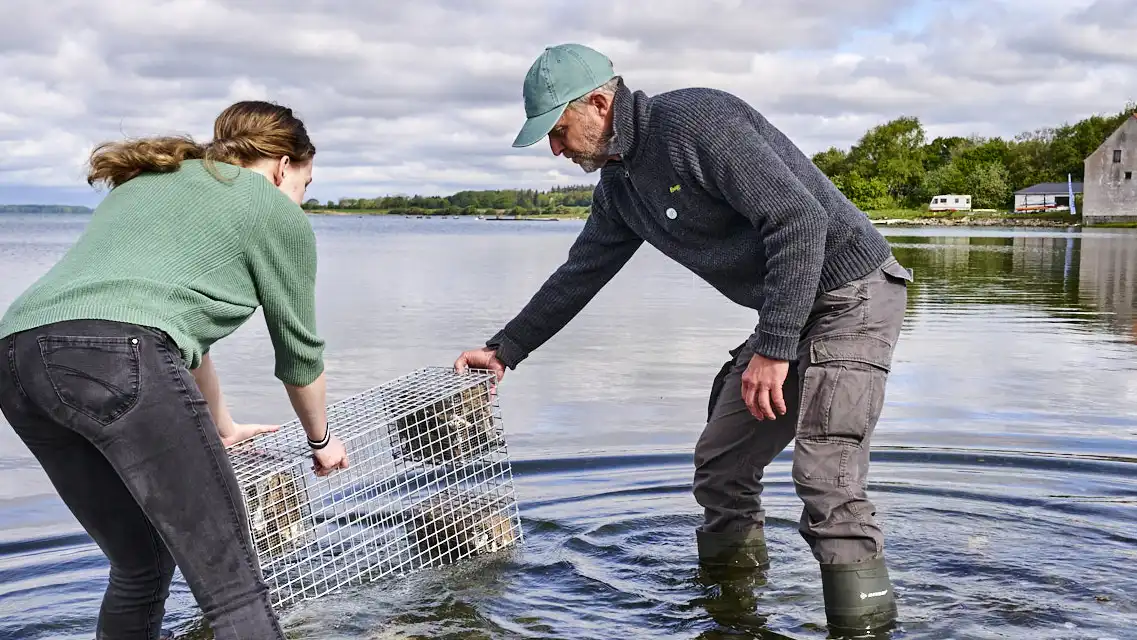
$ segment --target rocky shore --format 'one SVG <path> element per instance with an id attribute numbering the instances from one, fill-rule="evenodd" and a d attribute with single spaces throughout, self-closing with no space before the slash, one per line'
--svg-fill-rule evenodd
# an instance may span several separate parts
<path id="1" fill-rule="evenodd" d="M 892 218 L 872 219 L 873 224 L 887 226 L 985 227 L 1012 227 L 1065 228 L 1082 226 L 1080 218 L 1071 217 L 1069 221 L 1046 219 L 1038 219 L 1011 217 L 973 216 L 954 218 Z"/>

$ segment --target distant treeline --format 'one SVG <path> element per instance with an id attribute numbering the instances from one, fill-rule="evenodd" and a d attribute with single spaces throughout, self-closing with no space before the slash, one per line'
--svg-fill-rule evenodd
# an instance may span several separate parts
<path id="1" fill-rule="evenodd" d="M 1007 141 L 998 137 L 938 137 L 928 142 L 922 122 L 916 117 L 903 116 L 869 130 L 848 151 L 834 147 L 814 155 L 812 160 L 861 210 L 872 211 L 902 208 L 925 208 L 932 197 L 941 194 L 971 194 L 973 208 L 1008 210 L 1013 207 L 1013 191 L 1044 182 L 1066 182 L 1068 173 L 1076 182 L 1084 179 L 1084 159 L 1096 150 L 1137 108 L 1133 103 L 1114 115 L 1095 115 L 1075 123 L 1023 133 Z M 314 199 L 304 203 L 305 209 L 368 210 L 399 214 L 469 215 L 491 210 L 521 215 L 568 213 L 570 207 L 590 208 L 593 186 L 575 185 L 544 190 L 501 190 L 463 191 L 447 196 L 390 196 L 372 199 L 348 198 L 322 203 Z"/>
<path id="2" fill-rule="evenodd" d="M 21 204 L 19 205 L 0 205 L 0 213 L 91 213 L 92 209 L 84 206 L 50 205 Z"/>
<path id="3" fill-rule="evenodd" d="M 1013 207 L 1013 191 L 1044 182 L 1066 182 L 1068 173 L 1075 182 L 1083 180 L 1085 158 L 1095 151 L 1134 111 L 1134 104 L 1113 115 L 1096 115 L 1075 123 L 1023 133 L 1010 140 L 976 137 L 939 137 L 927 142 L 923 126 L 916 117 L 902 117 L 871 129 L 849 150 L 833 148 L 813 155 L 813 160 L 855 204 L 866 211 L 904 207 L 923 208 L 937 194 L 970 194 L 975 208 L 1008 209 Z"/>
<path id="4" fill-rule="evenodd" d="M 547 191 L 529 190 L 473 190 L 461 191 L 449 196 L 389 196 L 371 199 L 361 198 L 348 198 L 322 203 L 315 199 L 310 199 L 303 205 L 305 209 L 383 211 L 394 214 L 472 215 L 487 210 L 496 210 L 519 214 L 554 214 L 567 211 L 569 207 L 590 207 L 593 188 L 590 184 L 575 186 L 555 187 Z"/>

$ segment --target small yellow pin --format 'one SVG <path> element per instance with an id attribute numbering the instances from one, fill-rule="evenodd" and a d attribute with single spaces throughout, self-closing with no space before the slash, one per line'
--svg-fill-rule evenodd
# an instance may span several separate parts
<path id="1" fill-rule="evenodd" d="M 679 191 L 681 187 L 679 184 L 678 184 L 671 186 L 669 190 L 671 194 Z"/>

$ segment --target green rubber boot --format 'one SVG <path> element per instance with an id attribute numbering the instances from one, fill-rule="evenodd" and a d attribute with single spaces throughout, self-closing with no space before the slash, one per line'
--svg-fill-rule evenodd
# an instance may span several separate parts
<path id="1" fill-rule="evenodd" d="M 843 633 L 876 631 L 893 623 L 897 617 L 897 607 L 886 564 L 883 557 L 854 564 L 821 564 L 821 573 L 826 615 L 830 630 Z"/>
<path id="2" fill-rule="evenodd" d="M 763 527 L 758 527 L 743 533 L 710 533 L 697 529 L 696 532 L 699 560 L 704 566 L 762 569 L 769 569 L 769 562 Z"/>

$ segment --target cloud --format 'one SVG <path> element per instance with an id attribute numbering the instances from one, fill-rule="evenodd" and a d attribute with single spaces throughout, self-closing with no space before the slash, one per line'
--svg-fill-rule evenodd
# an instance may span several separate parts
<path id="1" fill-rule="evenodd" d="M 1098 0 L 1093 3 L 1070 12 L 1067 19 L 1056 29 L 1047 29 L 1045 23 L 1023 34 L 1016 34 L 1012 40 L 1018 48 L 1038 56 L 1053 56 L 1094 65 L 1118 63 L 1132 66 L 1137 48 L 1137 15 L 1130 0 Z"/>
<path id="2" fill-rule="evenodd" d="M 309 194 L 322 200 L 393 193 L 446 193 L 468 188 L 536 187 L 595 181 L 564 160 L 551 157 L 543 144 L 519 150 L 509 146 L 522 120 L 520 80 L 536 55 L 548 44 L 575 40 L 606 52 L 632 87 L 654 93 L 685 86 L 713 86 L 737 93 L 759 109 L 809 153 L 833 146 L 848 147 L 869 127 L 901 115 L 919 116 L 930 135 L 1010 135 L 1121 108 L 1137 97 L 1137 19 L 1126 0 L 845 0 L 790 0 L 624 1 L 420 0 L 410 3 L 347 3 L 331 1 L 207 0 L 59 0 L 17 4 L 7 10 L 0 48 L 0 200 L 57 194 L 61 202 L 96 201 L 100 193 L 82 190 L 84 161 L 93 144 L 125 136 L 186 133 L 208 140 L 216 113 L 233 101 L 254 97 L 289 104 L 304 118 L 319 150 L 316 178 Z"/>

